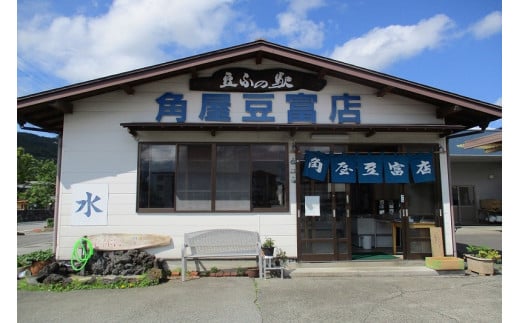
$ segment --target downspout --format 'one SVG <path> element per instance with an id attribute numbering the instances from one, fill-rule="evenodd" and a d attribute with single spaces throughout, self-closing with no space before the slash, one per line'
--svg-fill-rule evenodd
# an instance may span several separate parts
<path id="1" fill-rule="evenodd" d="M 60 204 L 61 172 L 62 150 L 62 132 L 58 136 L 58 143 L 57 162 L 56 177 L 55 192 L 54 215 L 54 219 L 53 242 L 53 252 L 56 256 L 56 260 L 59 260 L 57 256 L 57 242 L 59 223 L 59 211 L 61 203 Z"/>
<path id="2" fill-rule="evenodd" d="M 448 182 L 450 194 L 449 195 L 450 215 L 451 227 L 451 231 L 453 250 L 453 255 L 454 257 L 458 257 L 457 253 L 456 236 L 455 231 L 456 233 L 456 227 L 455 223 L 453 203 L 452 188 L 451 162 L 449 143 L 450 137 L 448 136 L 445 141 L 446 143 L 446 149 L 447 168 Z"/>

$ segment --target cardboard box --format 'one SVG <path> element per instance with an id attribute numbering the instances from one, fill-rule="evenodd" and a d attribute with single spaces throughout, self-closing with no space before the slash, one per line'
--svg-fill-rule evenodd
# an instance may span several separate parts
<path id="1" fill-rule="evenodd" d="M 463 259 L 455 257 L 425 257 L 425 263 L 428 268 L 436 270 L 465 270 L 465 264 Z"/>
<path id="2" fill-rule="evenodd" d="M 483 209 L 490 211 L 496 211 L 494 212 L 501 211 L 502 204 L 501 200 L 495 199 L 484 199 L 480 200 L 480 208 Z"/>

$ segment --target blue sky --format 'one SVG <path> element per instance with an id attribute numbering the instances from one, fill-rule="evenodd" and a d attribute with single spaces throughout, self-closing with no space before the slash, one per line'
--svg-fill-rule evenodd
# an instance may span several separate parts
<path id="1" fill-rule="evenodd" d="M 447 0 L 425 1 L 391 0 L 275 0 L 271 1 L 227 0 L 186 1 L 182 0 L 75 0 L 47 1 L 43 0 L 17 0 L 17 97 L 114 74 L 241 44 L 260 38 L 276 43 L 359 66 L 490 103 L 502 105 L 502 2 L 490 0 Z M 493 122 L 492 127 L 502 126 Z"/>

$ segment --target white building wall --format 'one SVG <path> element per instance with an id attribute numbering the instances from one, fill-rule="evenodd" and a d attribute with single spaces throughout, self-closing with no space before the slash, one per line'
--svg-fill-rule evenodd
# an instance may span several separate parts
<path id="1" fill-rule="evenodd" d="M 190 74 L 136 87 L 133 96 L 118 91 L 74 102 L 74 113 L 65 115 L 63 136 L 57 245 L 56 253 L 57 259 L 70 259 L 75 241 L 86 235 L 105 233 L 148 233 L 171 235 L 174 245 L 147 250 L 164 259 L 179 259 L 184 233 L 211 228 L 231 228 L 258 231 L 263 239 L 268 236 L 273 238 L 278 246 L 285 250 L 289 257 L 296 257 L 297 251 L 296 228 L 296 184 L 289 181 L 290 212 L 257 213 L 136 213 L 138 142 L 158 141 L 179 142 L 234 142 L 238 140 L 249 142 L 277 142 L 286 143 L 291 147 L 294 142 L 312 142 L 308 133 L 297 133 L 293 138 L 284 132 L 243 132 L 238 138 L 236 132 L 219 132 L 213 137 L 207 132 L 140 132 L 137 139 L 133 137 L 119 124 L 133 122 L 154 122 L 158 111 L 158 105 L 155 100 L 166 92 L 183 94 L 188 103 L 188 117 L 186 122 L 203 122 L 198 117 L 200 111 L 202 92 L 190 92 L 188 87 Z M 435 118 L 435 107 L 389 94 L 383 97 L 376 97 L 374 89 L 327 77 L 328 85 L 320 92 L 303 91 L 289 92 L 319 94 L 316 109 L 319 123 L 330 123 L 331 95 L 361 95 L 361 124 L 440 124 L 441 120 Z M 73 187 L 80 184 L 107 184 L 109 193 L 107 225 L 78 226 L 73 224 L 72 215 L 79 205 L 72 199 Z M 368 138 L 362 133 L 352 133 L 347 142 L 364 143 L 395 143 L 440 142 L 436 134 L 400 133 L 380 133 Z M 276 118 L 276 123 L 287 123 L 288 104 L 284 92 L 272 92 L 275 96 L 273 103 L 273 114 Z M 245 111 L 242 93 L 231 93 L 232 122 L 240 123 Z M 277 67 L 292 68 L 264 60 L 260 69 Z M 233 66 L 260 68 L 251 63 Z M 175 122 L 174 117 L 164 117 L 162 122 Z M 210 75 L 212 70 L 198 76 Z"/>
<path id="2" fill-rule="evenodd" d="M 476 207 L 479 208 L 479 200 L 484 199 L 501 199 L 502 193 L 502 166 L 501 159 L 497 161 L 484 161 L 480 162 L 468 161 L 457 161 L 451 163 L 452 177 L 452 185 L 467 186 L 475 186 L 475 199 L 477 204 Z"/>

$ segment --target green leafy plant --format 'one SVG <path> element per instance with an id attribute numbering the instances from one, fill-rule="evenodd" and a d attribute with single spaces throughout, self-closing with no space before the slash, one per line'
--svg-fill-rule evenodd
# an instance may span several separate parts
<path id="1" fill-rule="evenodd" d="M 279 248 L 278 248 L 276 256 L 276 257 L 281 260 L 280 261 L 285 263 L 286 262 L 288 258 L 285 251 L 283 249 Z"/>
<path id="2" fill-rule="evenodd" d="M 287 264 L 288 258 L 285 251 L 283 249 L 279 248 L 277 250 L 275 261 L 275 265 L 285 267 Z"/>
<path id="3" fill-rule="evenodd" d="M 53 203 L 55 194 L 55 184 L 57 167 L 55 161 L 51 160 L 39 160 L 30 154 L 25 152 L 24 148 L 18 146 L 17 153 L 17 184 L 27 186 L 27 188 L 18 192 L 17 193 L 17 200 L 27 200 L 28 202 L 29 208 L 46 208 Z"/>
<path id="4" fill-rule="evenodd" d="M 53 218 L 49 218 L 47 219 L 46 220 L 46 226 L 44 227 L 49 228 L 53 228 L 54 226 L 54 220 Z"/>
<path id="5" fill-rule="evenodd" d="M 216 267 L 214 265 L 212 268 L 211 266 L 210 273 L 216 273 L 220 270 Z"/>
<path id="6" fill-rule="evenodd" d="M 500 253 L 496 250 L 488 247 L 482 246 L 481 246 L 470 245 L 466 247 L 468 254 L 472 255 L 479 258 L 490 259 L 496 260 L 501 259 L 501 257 Z"/>
<path id="7" fill-rule="evenodd" d="M 29 266 L 31 265 L 33 261 L 43 261 L 50 260 L 54 258 L 54 254 L 51 249 L 46 249 L 48 250 L 40 250 L 36 251 L 26 254 L 17 256 L 17 267 L 24 267 Z"/>
<path id="8" fill-rule="evenodd" d="M 122 277 L 118 277 L 117 279 L 108 281 L 102 278 L 97 278 L 85 281 L 76 279 L 66 283 L 44 284 L 30 284 L 25 280 L 19 280 L 17 288 L 18 290 L 39 291 L 46 291 L 63 292 L 75 290 L 106 289 L 124 289 L 145 287 L 157 285 L 161 282 L 157 279 L 152 279 L 148 274 L 143 274 L 136 278 L 132 278 L 130 279 Z"/>
<path id="9" fill-rule="evenodd" d="M 246 269 L 242 268 L 243 267 L 238 267 L 237 270 L 237 276 L 245 276 Z"/>
<path id="10" fill-rule="evenodd" d="M 271 238 L 269 237 L 265 239 L 262 245 L 262 248 L 273 248 L 275 245 L 275 241 Z"/>

